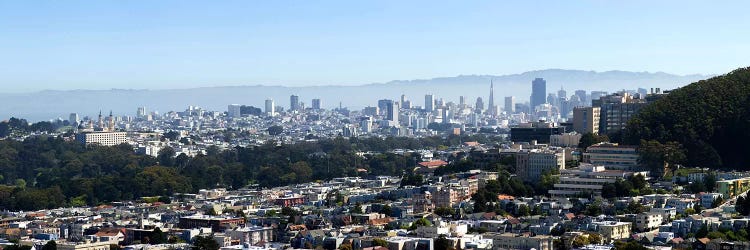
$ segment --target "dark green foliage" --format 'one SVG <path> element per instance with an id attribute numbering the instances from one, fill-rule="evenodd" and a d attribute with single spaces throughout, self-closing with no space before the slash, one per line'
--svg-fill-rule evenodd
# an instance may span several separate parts
<path id="1" fill-rule="evenodd" d="M 746 170 L 750 164 L 750 155 L 747 150 L 742 144 L 750 139 L 750 72 L 750 68 L 741 68 L 728 74 L 697 82 L 673 91 L 663 98 L 640 110 L 639 114 L 630 120 L 623 135 L 623 142 L 632 145 L 638 145 L 642 140 L 649 141 L 653 140 L 663 143 L 674 141 L 683 146 L 686 152 L 686 165 L 697 167 L 726 168 Z"/>
<path id="2" fill-rule="evenodd" d="M 440 145 L 454 145 L 470 139 L 487 140 L 483 137 L 449 136 L 445 138 L 431 137 L 418 139 L 410 138 L 386 138 L 348 139 L 342 138 L 324 139 L 314 142 L 278 145 L 274 142 L 252 147 L 242 147 L 221 151 L 214 147 L 208 149 L 207 154 L 190 157 L 182 154 L 174 158 L 174 151 L 169 148 L 161 150 L 158 157 L 135 154 L 133 148 L 125 144 L 111 147 L 93 146 L 85 147 L 78 143 L 47 136 L 33 136 L 24 141 L 0 140 L 0 210 L 33 210 L 66 206 L 95 205 L 112 201 L 133 200 L 145 196 L 168 196 L 175 193 L 196 192 L 200 189 L 217 187 L 240 188 L 253 184 L 268 187 L 330 179 L 335 177 L 364 175 L 356 169 L 367 169 L 366 175 L 405 175 L 407 184 L 420 185 L 424 182 L 424 177 L 410 172 L 420 160 L 416 155 L 402 155 L 387 153 L 358 156 L 357 151 L 382 150 L 386 151 L 394 148 L 419 149 Z M 6 124 L 22 123 L 17 119 L 13 119 Z M 342 197 L 335 197 L 336 203 L 344 201 Z M 168 202 L 166 197 L 160 201 Z"/>
<path id="3" fill-rule="evenodd" d="M 456 249 L 451 240 L 447 239 L 446 236 L 441 234 L 437 239 L 435 239 L 434 245 L 434 250 L 454 250 Z"/>
<path id="4" fill-rule="evenodd" d="M 8 121 L 4 121 L 0 122 L 0 138 L 6 137 L 14 133 L 20 134 L 24 134 L 32 132 L 53 132 L 59 128 L 63 127 L 65 124 L 58 122 L 53 123 L 46 121 L 36 123 L 29 125 L 25 119 L 20 119 L 12 117 Z"/>
<path id="5" fill-rule="evenodd" d="M 639 243 L 635 241 L 624 242 L 620 241 L 616 241 L 614 244 L 614 249 L 617 250 L 646 250 L 649 249 L 645 247 Z"/>
<path id="6" fill-rule="evenodd" d="M 278 135 L 282 133 L 283 131 L 283 127 L 281 126 L 276 125 L 272 126 L 267 129 L 269 134 L 272 135 Z"/>
<path id="7" fill-rule="evenodd" d="M 150 242 L 148 243 L 153 244 L 162 244 L 167 243 L 167 235 L 163 232 L 157 227 L 150 233 L 150 238 L 149 236 Z"/>
<path id="8" fill-rule="evenodd" d="M 41 250 L 57 250 L 57 245 L 55 241 L 54 240 L 50 240 L 43 246 Z"/>
<path id="9" fill-rule="evenodd" d="M 192 250 L 217 250 L 220 248 L 218 244 L 212 237 L 208 236 L 205 237 L 201 236 L 196 236 L 193 241 L 193 243 Z"/>
<path id="10" fill-rule="evenodd" d="M 750 215 L 750 198 L 740 196 L 740 197 L 737 198 L 735 206 L 736 211 L 740 214 L 744 216 Z"/>
<path id="11" fill-rule="evenodd" d="M 605 135 L 601 135 L 590 133 L 586 133 L 581 136 L 578 147 L 582 149 L 585 149 L 594 144 L 602 142 L 608 142 L 609 138 Z"/>

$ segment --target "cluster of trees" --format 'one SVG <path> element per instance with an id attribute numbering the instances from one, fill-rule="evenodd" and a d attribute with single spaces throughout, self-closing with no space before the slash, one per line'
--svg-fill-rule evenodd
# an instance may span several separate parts
<path id="1" fill-rule="evenodd" d="M 750 235 L 748 233 L 748 228 L 742 228 L 735 231 L 728 228 L 721 228 L 717 231 L 709 230 L 705 223 L 695 234 L 694 237 L 697 238 L 722 239 L 730 241 L 747 241 L 750 239 Z"/>
<path id="2" fill-rule="evenodd" d="M 638 114 L 630 120 L 622 136 L 623 143 L 634 145 L 641 145 L 641 140 L 650 141 L 656 141 L 664 145 L 670 143 L 681 146 L 680 151 L 684 152 L 685 158 L 684 164 L 694 167 L 729 168 L 730 169 L 747 170 L 750 165 L 750 155 L 742 144 L 750 138 L 750 104 L 750 72 L 750 68 L 742 68 L 721 76 L 697 82 L 675 90 L 648 106 L 642 108 Z"/>
<path id="3" fill-rule="evenodd" d="M 157 157 L 135 154 L 132 147 L 125 144 L 111 147 L 93 146 L 85 147 L 78 143 L 48 136 L 34 136 L 23 141 L 5 140 L 0 141 L 0 209 L 21 210 L 30 210 L 73 205 L 94 205 L 110 201 L 131 200 L 146 196 L 167 196 L 176 193 L 195 192 L 199 189 L 216 187 L 239 188 L 254 184 L 264 187 L 278 186 L 346 176 L 381 175 L 402 175 L 410 172 L 419 160 L 419 155 L 382 153 L 362 156 L 356 152 L 376 147 L 416 149 L 425 142 L 407 138 L 364 139 L 364 140 L 337 138 L 291 144 L 277 144 L 273 142 L 251 147 L 239 147 L 222 151 L 215 147 L 209 148 L 205 154 L 189 157 L 183 154 L 174 158 L 175 152 L 168 147 L 160 151 Z M 434 144 L 451 145 L 451 138 L 435 139 Z M 421 184 L 420 176 L 414 175 L 411 179 L 414 184 Z M 408 144 L 415 147 L 402 147 Z"/>
<path id="4" fill-rule="evenodd" d="M 68 124 L 62 122 L 58 122 L 54 123 L 46 121 L 37 122 L 30 125 L 25 119 L 11 118 L 7 121 L 0 122 L 0 138 L 7 137 L 13 133 L 26 134 L 32 132 L 54 132 L 59 128 L 68 125 Z"/>
<path id="5" fill-rule="evenodd" d="M 735 208 L 738 213 L 744 216 L 746 216 L 750 215 L 750 198 L 742 196 L 738 197 L 735 203 Z"/>
<path id="6" fill-rule="evenodd" d="M 473 212 L 504 212 L 504 209 L 499 206 L 498 198 L 498 194 L 505 194 L 514 196 L 525 197 L 532 196 L 535 191 L 531 186 L 527 185 L 517 178 L 511 178 L 509 173 L 506 171 L 500 171 L 497 180 L 488 180 L 484 188 L 480 189 L 471 197 L 474 202 Z"/>
<path id="7" fill-rule="evenodd" d="M 611 198 L 643 195 L 652 193 L 652 190 L 647 187 L 647 182 L 644 176 L 638 174 L 629 176 L 625 179 L 619 179 L 612 183 L 608 183 L 602 186 L 602 198 Z"/>

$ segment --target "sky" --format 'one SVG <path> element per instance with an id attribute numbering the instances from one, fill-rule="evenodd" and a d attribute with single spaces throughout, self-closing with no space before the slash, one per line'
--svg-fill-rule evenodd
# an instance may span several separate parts
<path id="1" fill-rule="evenodd" d="M 297 86 L 324 85 L 355 85 L 394 80 L 424 79 L 465 74 L 511 74 L 550 68 L 593 70 L 659 71 L 677 74 L 721 74 L 737 68 L 750 66 L 750 17 L 746 12 L 750 7 L 750 1 L 390 1 L 144 1 L 0 1 L 0 93 L 29 92 L 44 90 L 91 89 L 165 89 L 241 85 L 274 85 Z"/>

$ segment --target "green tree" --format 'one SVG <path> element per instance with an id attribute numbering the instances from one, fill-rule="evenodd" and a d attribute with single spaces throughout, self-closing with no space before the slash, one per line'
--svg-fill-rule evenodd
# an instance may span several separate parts
<path id="1" fill-rule="evenodd" d="M 392 208 L 388 205 L 386 203 L 381 209 L 379 213 L 388 216 L 390 216 L 394 213 L 393 212 Z"/>
<path id="2" fill-rule="evenodd" d="M 435 241 L 434 244 L 434 249 L 437 250 L 454 250 L 456 249 L 451 240 L 446 238 L 446 236 L 441 234 Z"/>
<path id="3" fill-rule="evenodd" d="M 149 238 L 150 240 L 149 244 L 163 244 L 167 242 L 167 235 L 163 232 L 159 229 L 161 228 L 156 227 L 150 234 Z"/>
<path id="4" fill-rule="evenodd" d="M 196 236 L 194 239 L 193 243 L 192 250 L 217 250 L 221 247 L 219 245 L 212 237 L 208 236 Z"/>
<path id="5" fill-rule="evenodd" d="M 42 250 L 57 250 L 57 245 L 55 241 L 53 240 L 49 240 L 42 248 Z"/>
<path id="6" fill-rule="evenodd" d="M 388 246 L 388 242 L 385 240 L 381 238 L 374 238 L 373 241 L 373 246 L 377 246 L 386 247 Z"/>
<path id="7" fill-rule="evenodd" d="M 283 127 L 278 125 L 273 125 L 275 126 L 270 126 L 267 130 L 270 135 L 281 135 L 279 134 L 283 133 Z"/>
<path id="8" fill-rule="evenodd" d="M 338 249 L 341 250 L 351 250 L 353 249 L 352 245 L 348 243 L 343 243 L 345 244 L 341 244 Z"/>
<path id="9" fill-rule="evenodd" d="M 696 233 L 695 236 L 697 238 L 705 238 L 708 234 L 709 233 L 707 225 L 704 223 Z"/>

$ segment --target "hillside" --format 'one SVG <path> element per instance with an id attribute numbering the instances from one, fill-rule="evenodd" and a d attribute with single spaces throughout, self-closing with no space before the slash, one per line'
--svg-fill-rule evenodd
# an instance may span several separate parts
<path id="1" fill-rule="evenodd" d="M 743 170 L 750 169 L 750 148 L 746 144 L 750 139 L 750 67 L 738 69 L 727 74 L 696 82 L 675 90 L 662 99 L 641 110 L 640 114 L 630 121 L 623 138 L 625 143 L 638 144 L 640 140 L 656 140 L 662 143 L 673 141 L 680 142 L 686 151 L 688 166 Z"/>

